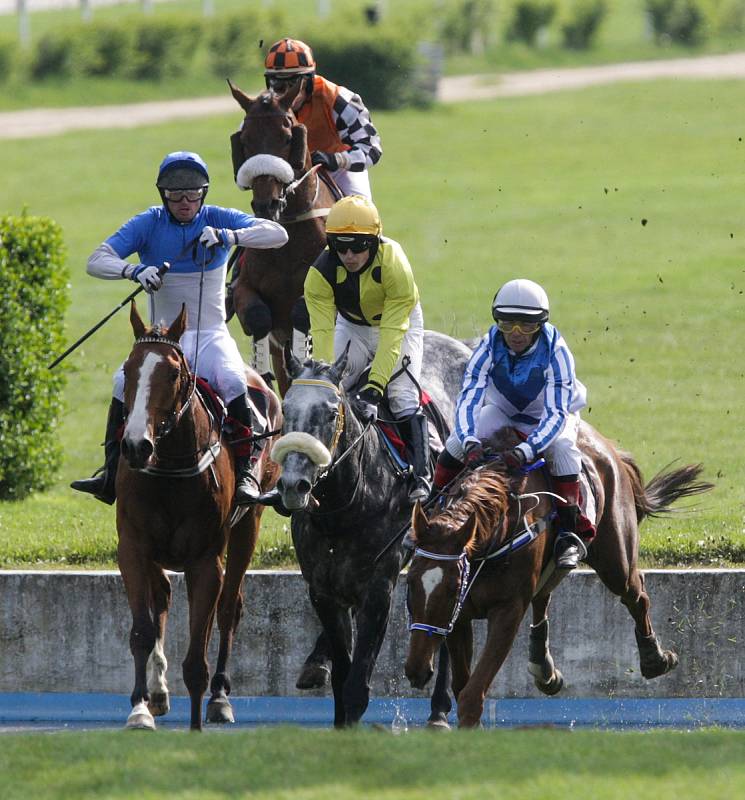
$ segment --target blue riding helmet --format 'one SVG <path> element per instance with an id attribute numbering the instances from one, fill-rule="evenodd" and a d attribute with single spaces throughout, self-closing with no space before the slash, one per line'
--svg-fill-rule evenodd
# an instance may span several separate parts
<path id="1" fill-rule="evenodd" d="M 159 188 L 200 188 L 209 184 L 209 174 L 207 166 L 205 162 L 197 153 L 186 151 L 177 151 L 168 154 L 162 161 L 159 167 L 158 176 L 156 184 Z M 185 170 L 201 175 L 204 179 L 198 186 L 164 186 L 164 178 L 176 169 Z M 168 180 L 166 182 L 170 183 L 172 181 Z"/>
<path id="2" fill-rule="evenodd" d="M 167 190 L 184 189 L 198 189 L 202 191 L 200 209 L 203 205 L 209 188 L 209 175 L 206 163 L 197 153 L 186 151 L 177 151 L 168 154 L 163 160 L 160 165 L 156 184 L 164 206 L 170 217 L 179 224 L 183 224 L 173 216 L 169 208 L 165 194 Z"/>

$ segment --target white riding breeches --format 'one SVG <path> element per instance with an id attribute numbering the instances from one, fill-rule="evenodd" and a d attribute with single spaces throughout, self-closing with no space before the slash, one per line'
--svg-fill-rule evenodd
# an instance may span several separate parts
<path id="1" fill-rule="evenodd" d="M 349 342 L 347 368 L 341 384 L 348 393 L 354 388 L 360 376 L 375 356 L 381 332 L 378 327 L 356 325 L 338 315 L 335 332 L 334 341 L 335 358 L 339 357 Z M 410 360 L 408 370 L 418 383 L 421 372 L 423 352 L 423 317 L 421 307 L 418 303 L 409 316 L 409 327 L 402 340 L 401 351 L 394 370 L 394 375 L 401 367 L 403 358 L 407 355 Z M 407 373 L 404 372 L 389 381 L 387 388 L 388 400 L 391 411 L 396 418 L 404 418 L 418 409 L 420 400 L 418 387 L 411 379 Z"/>
<path id="2" fill-rule="evenodd" d="M 199 355 L 197 361 L 197 375 L 209 383 L 227 405 L 235 398 L 245 393 L 247 388 L 244 362 L 236 343 L 226 327 L 207 330 L 201 330 L 199 336 Z M 193 367 L 196 348 L 196 330 L 190 330 L 185 332 L 180 341 L 188 364 Z M 123 402 L 124 398 L 124 373 L 122 365 L 114 375 L 113 396 Z"/>
<path id="3" fill-rule="evenodd" d="M 345 196 L 354 195 L 361 195 L 372 201 L 370 182 L 367 170 L 358 171 L 356 172 L 340 169 L 330 174 Z"/>
<path id="4" fill-rule="evenodd" d="M 561 431 L 540 455 L 546 459 L 550 474 L 555 476 L 574 475 L 581 473 L 581 454 L 577 444 L 578 429 L 580 421 L 579 411 L 567 415 L 565 424 Z M 487 402 L 481 408 L 477 418 L 476 434 L 481 441 L 487 440 L 490 436 L 503 427 L 510 426 L 527 435 L 537 426 L 513 421 L 498 407 Z M 455 432 L 452 432 L 446 442 L 446 449 L 454 458 L 463 461 L 465 455 L 463 447 Z"/>

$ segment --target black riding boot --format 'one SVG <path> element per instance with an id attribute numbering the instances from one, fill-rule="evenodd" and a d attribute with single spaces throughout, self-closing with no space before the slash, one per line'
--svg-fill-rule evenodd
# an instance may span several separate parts
<path id="1" fill-rule="evenodd" d="M 290 517 L 292 512 L 285 507 L 282 501 L 281 495 L 276 487 L 258 497 L 258 503 L 273 508 L 275 512 L 285 517 Z"/>
<path id="2" fill-rule="evenodd" d="M 117 436 L 119 429 L 124 424 L 124 404 L 116 398 L 112 398 L 109 409 L 107 421 L 104 445 L 105 451 L 105 465 L 101 468 L 90 478 L 73 481 L 70 485 L 75 490 L 92 494 L 98 499 L 110 505 L 114 503 L 116 498 L 115 482 L 121 447 L 121 443 Z"/>
<path id="3" fill-rule="evenodd" d="M 429 456 L 429 430 L 427 418 L 420 408 L 409 421 L 410 429 L 410 441 L 415 483 L 409 494 L 409 500 L 414 504 L 418 499 L 422 504 L 429 498 L 431 491 L 431 480 Z"/>
<path id="4" fill-rule="evenodd" d="M 258 465 L 262 447 L 263 439 L 256 443 L 244 442 L 237 446 L 234 457 L 235 467 L 235 489 L 234 500 L 237 505 L 244 505 L 256 503 L 261 492 L 259 469 Z M 261 432 L 254 429 L 254 416 L 248 402 L 247 394 L 243 393 L 230 402 L 227 407 L 227 411 L 230 416 L 247 429 L 252 431 L 254 435 Z"/>
<path id="5" fill-rule="evenodd" d="M 557 502 L 557 512 L 559 524 L 559 528 L 555 545 L 556 568 L 569 571 L 576 568 L 579 562 L 587 553 L 586 547 L 577 534 L 580 511 L 579 507 L 580 493 L 579 482 L 577 476 L 552 476 L 552 489 L 564 499 L 564 503 Z"/>

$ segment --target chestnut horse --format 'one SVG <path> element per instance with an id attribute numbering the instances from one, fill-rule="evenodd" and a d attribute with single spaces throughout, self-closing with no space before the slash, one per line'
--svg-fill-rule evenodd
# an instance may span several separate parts
<path id="1" fill-rule="evenodd" d="M 133 619 L 129 645 L 135 661 L 135 682 L 127 728 L 155 728 L 154 717 L 169 712 L 169 700 L 163 644 L 172 588 L 164 570 L 184 571 L 189 605 L 190 644 L 183 665 L 183 678 L 191 699 L 191 729 L 202 730 L 201 702 L 208 683 L 207 646 L 216 612 L 220 636 L 219 652 L 207 710 L 207 722 L 233 722 L 227 664 L 243 605 L 242 582 L 257 541 L 263 505 L 246 507 L 243 516 L 234 515 L 232 500 L 234 492 L 233 456 L 222 433 L 222 421 L 197 390 L 179 343 L 186 326 L 186 307 L 167 330 L 145 327 L 133 302 L 130 317 L 136 343 L 124 365 L 126 418 L 117 478 L 118 561 Z M 280 401 L 253 370 L 247 370 L 248 385 L 265 394 L 269 431 L 281 427 Z M 262 489 L 267 490 L 277 479 L 277 466 L 268 459 L 269 447 L 263 449 Z M 227 549 L 227 571 L 222 574 Z"/>
<path id="2" fill-rule="evenodd" d="M 548 649 L 548 620 L 546 615 L 551 591 L 563 575 L 553 571 L 554 533 L 550 522 L 551 508 L 550 494 L 542 471 L 536 470 L 511 480 L 495 461 L 466 474 L 451 491 L 448 507 L 428 518 L 418 503 L 412 514 L 412 540 L 416 548 L 407 578 L 411 636 L 405 672 L 413 687 L 422 688 L 431 677 L 434 654 L 445 636 L 452 663 L 452 688 L 457 701 L 459 726 L 472 728 L 480 723 L 486 693 L 511 648 L 528 605 L 532 604 L 529 669 L 539 690 L 554 695 L 564 683 Z M 693 464 L 656 475 L 646 486 L 631 455 L 619 451 L 587 423 L 581 423 L 579 444 L 597 502 L 597 533 L 585 558 L 609 590 L 619 596 L 634 620 L 642 674 L 647 680 L 664 674 L 678 665 L 677 654 L 661 648 L 649 618 L 650 603 L 638 565 L 638 524 L 644 517 L 664 514 L 675 500 L 709 490 L 712 485 L 696 481 L 703 467 Z M 472 620 L 487 618 L 487 642 L 472 672 Z"/>
<path id="3" fill-rule="evenodd" d="M 252 209 L 257 216 L 279 222 L 287 229 L 289 240 L 282 248 L 271 250 L 246 249 L 238 258 L 232 294 L 234 308 L 244 332 L 254 338 L 254 346 L 270 334 L 271 357 L 281 396 L 289 385 L 282 354 L 284 343 L 292 339 L 293 327 L 308 330 L 304 304 L 295 305 L 303 293 L 303 285 L 308 269 L 322 251 L 326 244 L 324 221 L 337 197 L 319 176 L 317 167 L 312 169 L 305 125 L 299 124 L 287 101 L 273 91 L 265 91 L 253 99 L 230 82 L 232 95 L 246 113 L 241 130 L 231 137 L 233 164 L 239 188 L 253 190 Z"/>

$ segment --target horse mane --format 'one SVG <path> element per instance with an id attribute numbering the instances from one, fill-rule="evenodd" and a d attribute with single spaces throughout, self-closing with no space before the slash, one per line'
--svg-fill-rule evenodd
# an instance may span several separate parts
<path id="1" fill-rule="evenodd" d="M 444 538 L 461 528 L 472 513 L 475 517 L 475 535 L 466 547 L 469 556 L 492 540 L 496 531 L 503 532 L 506 526 L 506 511 L 508 503 L 509 478 L 495 466 L 485 465 L 474 470 L 464 477 L 450 492 L 451 501 L 447 508 L 430 519 L 430 525 L 435 526 L 442 531 Z"/>

